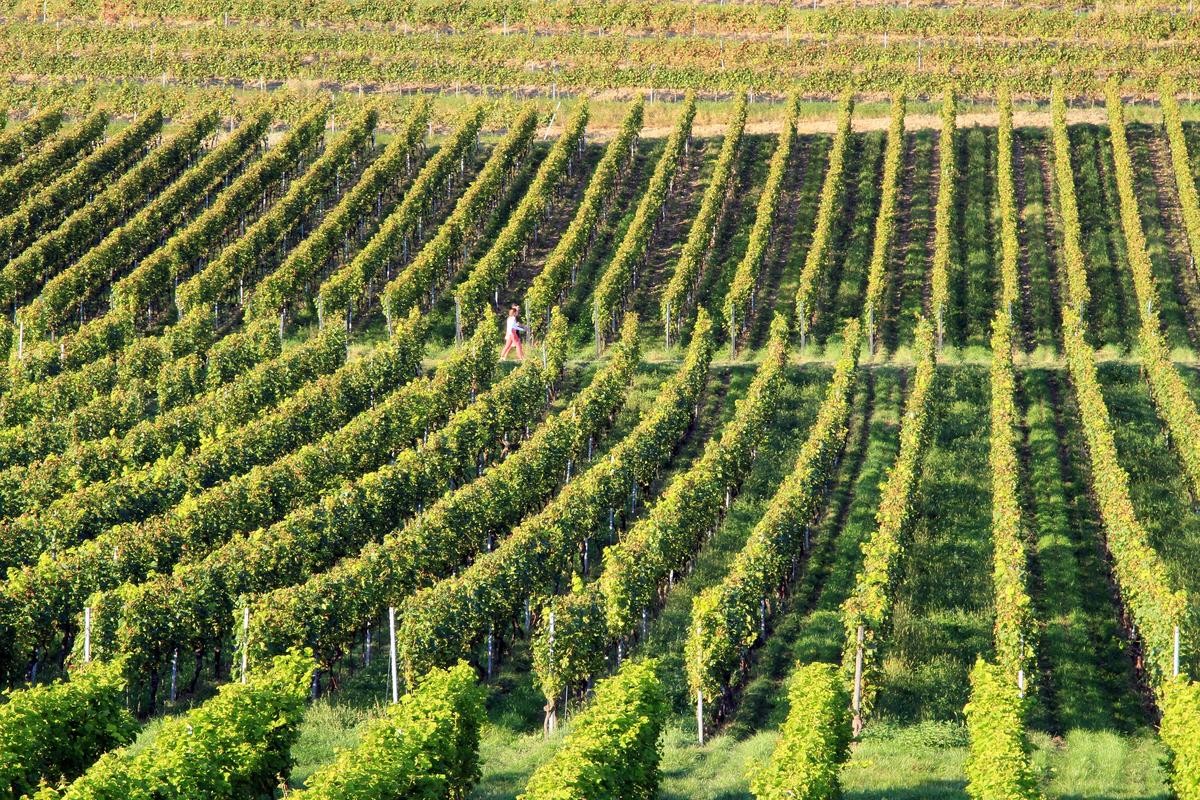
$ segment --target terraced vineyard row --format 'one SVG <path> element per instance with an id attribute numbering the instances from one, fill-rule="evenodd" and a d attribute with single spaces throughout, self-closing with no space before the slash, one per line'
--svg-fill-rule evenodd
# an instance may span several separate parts
<path id="1" fill-rule="evenodd" d="M 285 124 L 266 106 L 233 120 L 206 108 L 177 116 L 155 106 L 116 126 L 107 113 L 63 107 L 11 119 L 0 132 L 0 272 L 7 360 L 0 406 L 0 797 L 150 797 L 169 780 L 186 797 L 309 797 L 395 797 L 417 785 L 432 797 L 834 797 L 957 797 L 1198 796 L 1200 558 L 1197 348 L 1200 130 L 1163 83 L 1162 125 L 1139 123 L 1109 83 L 1105 124 L 1070 124 L 1065 85 L 1053 88 L 1048 117 L 1021 117 L 1007 88 L 982 123 L 952 90 L 934 97 L 932 123 L 913 124 L 918 100 L 897 92 L 886 107 L 846 92 L 817 133 L 798 94 L 762 110 L 747 92 L 715 104 L 696 97 L 631 101 L 598 137 L 604 100 L 564 99 L 552 112 L 415 96 L 393 117 L 386 103 L 345 115 L 320 102 Z M 500 361 L 501 319 L 511 303 L 529 323 L 520 365 Z M 109 58 L 70 25 L 82 71 Z M 557 25 L 562 9 L 548 2 L 518 24 Z M 35 28 L 25 58 L 49 58 L 51 33 Z M 223 29 L 196 27 L 197 62 Z M 115 54 L 148 32 L 112 30 Z M 403 36 L 393 52 L 434 41 Z M 543 45 L 522 37 L 509 57 Z"/>

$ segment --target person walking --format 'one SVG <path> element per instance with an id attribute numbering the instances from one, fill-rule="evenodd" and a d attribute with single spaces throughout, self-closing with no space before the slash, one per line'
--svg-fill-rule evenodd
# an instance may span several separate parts
<path id="1" fill-rule="evenodd" d="M 501 355 L 501 359 L 507 359 L 508 353 L 515 348 L 518 360 L 524 360 L 522 337 L 527 329 L 518 322 L 519 307 L 516 303 L 510 307 L 506 323 L 505 343 Z"/>

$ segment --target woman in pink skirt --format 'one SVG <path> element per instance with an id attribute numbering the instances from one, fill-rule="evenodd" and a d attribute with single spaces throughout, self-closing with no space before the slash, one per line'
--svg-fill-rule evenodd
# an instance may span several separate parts
<path id="1" fill-rule="evenodd" d="M 505 343 L 501 355 L 501 359 L 506 359 L 509 352 L 515 348 L 518 359 L 523 360 L 524 356 L 522 338 L 526 330 L 518 321 L 519 305 L 513 304 L 509 310 L 506 325 Z"/>

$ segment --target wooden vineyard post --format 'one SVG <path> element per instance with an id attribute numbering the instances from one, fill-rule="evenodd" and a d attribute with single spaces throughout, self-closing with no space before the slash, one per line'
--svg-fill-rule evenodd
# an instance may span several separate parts
<path id="1" fill-rule="evenodd" d="M 84 612 L 84 663 L 90 663 L 91 659 L 91 621 L 92 611 L 91 607 L 85 607 Z"/>
<path id="2" fill-rule="evenodd" d="M 556 731 L 557 725 L 556 698 L 548 695 L 544 710 L 544 724 L 543 728 L 544 736 L 548 736 Z M 549 613 L 548 628 L 548 648 L 551 662 L 553 663 L 556 616 L 552 609 Z"/>
<path id="3" fill-rule="evenodd" d="M 1173 677 L 1178 677 L 1180 673 L 1180 628 L 1175 624 L 1173 632 Z"/>
<path id="4" fill-rule="evenodd" d="M 394 704 L 398 702 L 398 683 L 397 660 L 397 653 L 395 629 L 395 610 L 394 606 L 389 606 L 390 660 L 390 669 L 389 673 L 391 688 L 391 702 Z"/>
<path id="5" fill-rule="evenodd" d="M 250 613 L 247 605 L 243 611 L 242 651 L 241 654 L 241 683 L 245 684 L 247 680 L 248 652 L 248 642 L 249 617 Z"/>
<path id="6" fill-rule="evenodd" d="M 863 625 L 859 625 L 857 631 L 857 646 L 855 664 L 855 673 L 853 695 L 853 733 L 856 738 L 861 734 L 863 726 L 862 710 L 863 671 L 864 653 L 863 649 L 864 633 Z"/>
<path id="7" fill-rule="evenodd" d="M 704 728 L 704 703 L 703 690 L 697 690 L 696 717 L 698 742 L 699 746 L 705 745 Z"/>

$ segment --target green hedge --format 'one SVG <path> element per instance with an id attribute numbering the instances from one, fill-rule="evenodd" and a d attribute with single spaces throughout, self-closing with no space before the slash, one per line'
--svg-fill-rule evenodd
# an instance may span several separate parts
<path id="1" fill-rule="evenodd" d="M 1037 800 L 1040 796 L 1037 779 L 1030 762 L 1030 750 L 1025 734 L 1025 699 L 1020 695 L 1015 678 L 1006 667 L 991 664 L 980 657 L 971 672 L 971 694 L 965 712 L 970 741 L 970 753 L 966 763 L 967 793 L 974 800 Z"/>
<path id="2" fill-rule="evenodd" d="M 11 692 L 0 708 L 0 798 L 16 798 L 35 791 L 41 779 L 51 782 L 75 778 L 83 772 L 105 751 L 126 744 L 134 738 L 138 726 L 125 707 L 125 688 L 120 665 L 95 662 L 73 673 L 70 680 Z"/>
<path id="3" fill-rule="evenodd" d="M 456 800 L 466 797 L 480 777 L 478 750 L 480 727 L 485 720 L 484 691 L 477 682 L 474 670 L 462 662 L 450 669 L 432 671 L 421 680 L 420 684 L 368 725 L 358 746 L 338 753 L 334 761 L 311 775 L 304 789 L 288 796 L 301 800 Z"/>
<path id="4" fill-rule="evenodd" d="M 574 721 L 565 739 L 552 758 L 534 773 L 519 800 L 649 800 L 657 795 L 661 751 L 659 740 L 669 708 L 653 662 L 628 661 L 615 676 L 597 684 L 593 701 Z"/>
<path id="5" fill-rule="evenodd" d="M 788 693 L 789 713 L 780 731 L 780 737 L 769 763 L 751 774 L 751 790 L 758 800 L 838 800 L 841 796 L 839 776 L 842 764 L 848 757 L 851 738 L 850 696 L 838 665 L 817 662 L 798 666 L 790 679 Z"/>

